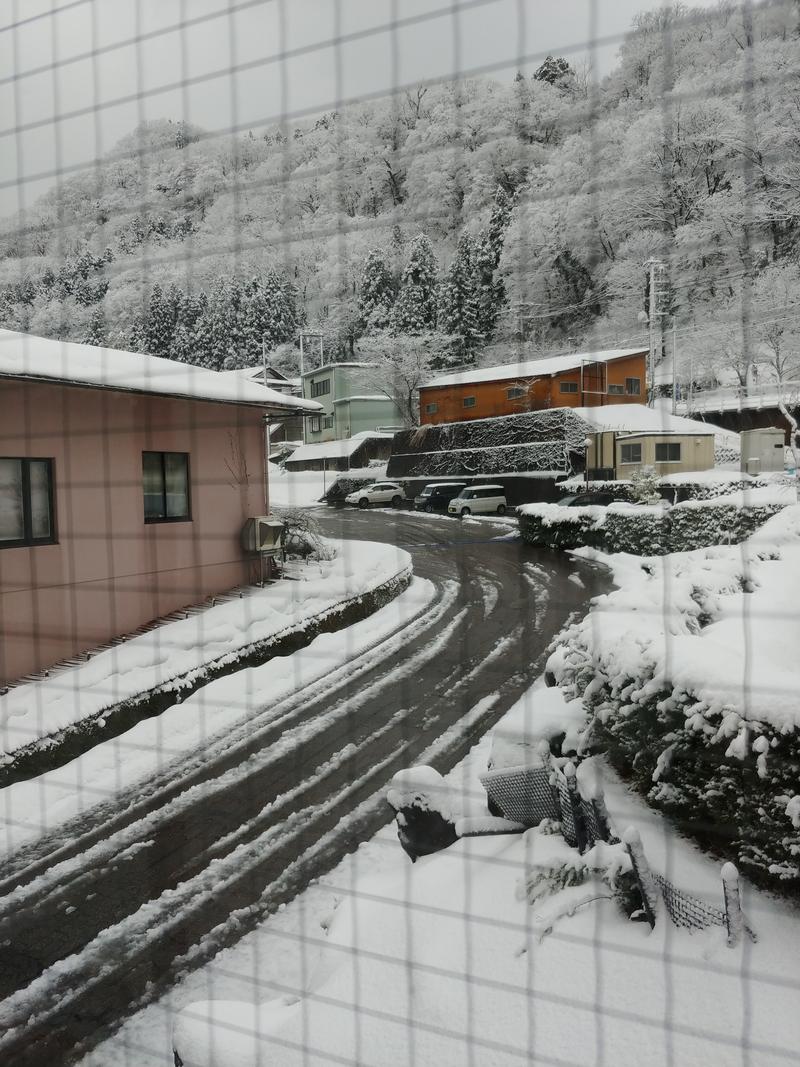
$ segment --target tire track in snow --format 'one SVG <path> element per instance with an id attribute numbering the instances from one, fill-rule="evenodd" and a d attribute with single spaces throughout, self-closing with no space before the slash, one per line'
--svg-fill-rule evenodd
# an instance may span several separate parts
<path id="1" fill-rule="evenodd" d="M 13 934 L 17 943 L 25 930 L 34 927 L 43 911 L 52 906 L 74 905 L 75 894 L 102 892 L 104 882 L 120 869 L 111 866 L 137 842 L 146 841 L 167 822 L 196 809 L 199 803 L 213 801 L 216 796 L 233 787 L 241 787 L 246 781 L 284 763 L 293 751 L 303 749 L 304 758 L 313 760 L 320 745 L 309 751 L 309 744 L 324 737 L 339 723 L 387 688 L 395 686 L 402 677 L 413 676 L 427 660 L 437 655 L 464 621 L 467 609 L 461 609 L 431 643 L 392 672 L 381 676 L 354 697 L 345 698 L 322 715 L 285 731 L 278 742 L 221 774 L 187 789 L 170 802 L 95 844 L 81 854 L 59 864 L 26 885 L 19 887 L 6 896 L 0 909 L 0 942 Z M 0 988 L 7 989 L 2 961 L 0 956 Z M 196 863 L 202 863 L 206 849 L 197 852 Z"/>
<path id="2" fill-rule="evenodd" d="M 408 634 L 424 623 L 417 636 L 436 626 L 452 607 L 456 597 L 456 583 L 446 580 L 441 586 L 439 598 L 387 635 L 368 645 L 353 659 L 329 673 L 323 682 L 314 677 L 301 688 L 271 707 L 265 704 L 264 709 L 211 740 L 201 753 L 194 752 L 110 802 L 97 805 L 78 818 L 59 827 L 54 848 L 52 836 L 26 846 L 5 860 L 6 872 L 0 882 L 0 919 L 9 909 L 6 895 L 25 883 L 30 882 L 72 857 L 81 858 L 95 843 L 104 841 L 119 828 L 139 820 L 190 788 L 194 781 L 219 776 L 222 764 L 231 765 L 237 757 L 246 758 L 246 751 L 261 743 L 274 731 L 285 728 L 305 707 L 310 693 L 316 700 L 336 692 L 343 682 L 356 680 L 375 666 L 375 653 L 389 655 L 403 647 Z M 89 817 L 94 824 L 87 830 L 84 825 Z M 23 863 L 14 868 L 15 856 Z M 76 832 L 64 842 L 74 827 Z M 197 704 L 199 695 L 190 699 Z"/>
<path id="3" fill-rule="evenodd" d="M 541 635 L 541 600 L 519 576 L 523 562 L 533 557 L 553 568 L 550 592 L 558 581 L 563 602 L 552 600 L 546 611 L 549 633 L 559 626 L 568 610 L 586 602 L 588 595 L 566 581 L 559 561 L 515 541 L 455 540 L 413 548 L 415 572 L 441 587 L 448 578 L 458 582 L 457 597 L 433 624 L 427 618 L 424 634 L 399 630 L 393 659 L 416 654 L 434 633 L 435 647 L 407 678 L 408 705 L 397 712 L 399 687 L 390 662 L 366 664 L 355 686 L 344 671 L 335 694 L 327 677 L 315 690 L 328 686 L 325 697 L 315 701 L 283 729 L 296 731 L 290 757 L 261 769 L 265 781 L 272 775 L 275 796 L 260 793 L 258 770 L 243 787 L 240 767 L 261 756 L 261 748 L 244 743 L 232 768 L 221 757 L 215 792 L 230 809 L 231 825 L 194 850 L 191 840 L 183 857 L 183 831 L 198 838 L 213 805 L 202 796 L 202 774 L 195 800 L 173 815 L 177 829 L 166 835 L 155 809 L 150 833 L 127 843 L 132 847 L 119 868 L 146 882 L 134 884 L 130 914 L 116 915 L 73 952 L 63 951 L 50 968 L 20 989 L 22 981 L 0 1006 L 0 1019 L 15 1027 L 0 1043 L 5 1067 L 69 1061 L 78 1041 L 87 1048 L 120 1022 L 133 1006 L 152 998 L 204 955 L 236 940 L 247 926 L 320 875 L 389 817 L 378 792 L 395 770 L 416 760 L 439 739 L 449 758 L 459 745 L 468 747 L 525 689 L 546 641 Z M 375 519 L 355 513 L 341 517 L 354 535 L 400 543 L 417 533 L 413 522 L 397 521 L 376 538 Z M 41 908 L 41 927 L 57 941 L 63 929 L 66 893 Z M 169 887 L 145 881 L 160 862 L 181 870 L 185 859 L 197 869 Z M 316 712 L 329 711 L 338 698 L 342 713 L 328 731 L 301 736 L 303 724 L 312 731 Z M 490 613 L 476 578 L 498 583 L 499 597 Z M 352 698 L 382 677 L 386 682 L 358 705 Z M 299 771 L 319 765 L 321 774 L 297 783 Z M 461 624 L 448 631 L 454 611 L 463 614 Z M 436 534 L 436 523 L 424 524 L 427 539 Z M 353 818 L 357 804 L 366 805 L 363 819 Z M 272 736 L 265 722 L 259 745 Z M 223 786 L 218 779 L 229 770 L 234 774 Z M 69 861 L 79 868 L 84 857 L 73 856 Z M 133 792 L 147 810 L 142 790 Z M 187 792 L 182 783 L 173 800 Z M 88 896 L 82 882 L 74 891 Z"/>

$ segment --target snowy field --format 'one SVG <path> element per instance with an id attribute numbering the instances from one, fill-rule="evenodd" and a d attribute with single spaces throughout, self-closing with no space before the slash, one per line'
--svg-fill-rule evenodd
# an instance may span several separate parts
<path id="1" fill-rule="evenodd" d="M 264 1067 L 341 1063 L 430 1065 L 593 1064 L 765 1067 L 795 1062 L 800 1042 L 800 1020 L 796 1011 L 800 920 L 789 908 L 751 890 L 744 898 L 748 919 L 759 935 L 758 944 L 728 949 L 722 929 L 690 934 L 663 920 L 654 929 L 627 921 L 609 899 L 593 901 L 566 917 L 564 893 L 530 905 L 523 887 L 537 867 L 562 860 L 569 851 L 561 838 L 532 829 L 519 837 L 471 838 L 411 865 L 390 826 L 256 930 L 179 984 L 170 994 L 129 1021 L 120 1032 L 84 1060 L 82 1067 L 113 1064 L 154 1067 L 171 1063 L 171 1028 L 176 1017 L 185 1066 Z M 618 829 L 634 823 L 641 832 L 651 865 L 681 887 L 717 904 L 722 899 L 718 866 L 680 839 L 601 764 L 611 816 Z M 486 766 L 491 740 L 485 737 L 449 777 L 456 805 L 466 812 L 485 810 L 478 775 Z M 550 705 L 552 697 L 536 688 L 500 725 L 528 720 L 540 697 Z"/>
<path id="2" fill-rule="evenodd" d="M 0 698 L 0 757 L 9 758 L 18 749 L 132 697 L 201 671 L 205 664 L 230 661 L 252 643 L 267 641 L 304 625 L 341 604 L 410 571 L 410 557 L 402 549 L 360 540 L 356 545 L 345 542 L 338 543 L 334 560 L 289 565 L 286 579 L 260 589 L 252 588 L 242 597 L 164 625 L 100 653 L 78 666 L 52 672 L 50 676 L 15 688 Z"/>

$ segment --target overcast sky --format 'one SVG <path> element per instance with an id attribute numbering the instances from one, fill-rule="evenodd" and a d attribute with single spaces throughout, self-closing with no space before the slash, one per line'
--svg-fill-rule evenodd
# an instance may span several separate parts
<path id="1" fill-rule="evenodd" d="M 285 116 L 299 118 L 350 99 L 389 92 L 393 86 L 477 71 L 505 79 L 518 68 L 531 72 L 548 52 L 565 55 L 574 63 L 589 59 L 599 76 L 612 68 L 618 45 L 636 12 L 662 5 L 659 0 L 459 0 L 455 14 L 453 0 L 0 0 L 0 216 L 26 207 L 58 178 L 87 167 L 144 119 L 183 118 L 212 131 L 257 128 Z"/>

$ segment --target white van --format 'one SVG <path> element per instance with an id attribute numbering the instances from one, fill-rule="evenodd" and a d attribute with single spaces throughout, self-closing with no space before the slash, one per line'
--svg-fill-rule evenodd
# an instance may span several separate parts
<path id="1" fill-rule="evenodd" d="M 463 489 L 448 505 L 448 514 L 462 517 L 474 514 L 504 514 L 508 508 L 503 486 L 490 484 L 488 485 L 477 485 Z"/>

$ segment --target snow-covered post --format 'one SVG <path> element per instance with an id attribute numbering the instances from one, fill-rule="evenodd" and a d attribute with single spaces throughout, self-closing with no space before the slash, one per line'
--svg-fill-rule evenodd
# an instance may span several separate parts
<path id="1" fill-rule="evenodd" d="M 658 889 L 647 861 L 639 832 L 633 827 L 628 827 L 623 835 L 623 841 L 627 852 L 630 857 L 637 882 L 641 893 L 645 915 L 651 927 L 655 926 L 658 903 Z"/>
<path id="2" fill-rule="evenodd" d="M 726 862 L 721 868 L 727 932 L 727 942 L 729 947 L 733 947 L 741 941 L 744 924 L 744 919 L 741 904 L 741 899 L 738 870 L 732 862 Z"/>
<path id="3" fill-rule="evenodd" d="M 397 832 L 401 845 L 413 862 L 419 857 L 431 854 L 448 847 L 458 839 L 452 807 L 450 790 L 446 781 L 434 768 L 419 765 L 399 772 L 393 776 L 387 795 L 387 800 L 396 813 Z"/>
<path id="4" fill-rule="evenodd" d="M 603 792 L 599 791 L 592 801 L 598 826 L 601 832 L 602 840 L 606 842 L 610 842 L 614 836 L 611 829 L 611 820 L 606 806 Z"/>
<path id="5" fill-rule="evenodd" d="M 572 816 L 575 829 L 577 847 L 580 853 L 584 852 L 588 846 L 588 832 L 583 813 L 581 799 L 578 788 L 576 769 L 571 761 L 564 767 L 564 774 L 566 779 Z"/>
<path id="6" fill-rule="evenodd" d="M 790 429 L 789 444 L 792 453 L 795 470 L 795 482 L 797 498 L 800 502 L 800 430 L 796 418 L 789 410 L 781 391 L 779 391 L 778 400 L 778 407 L 784 417 L 789 424 Z"/>

